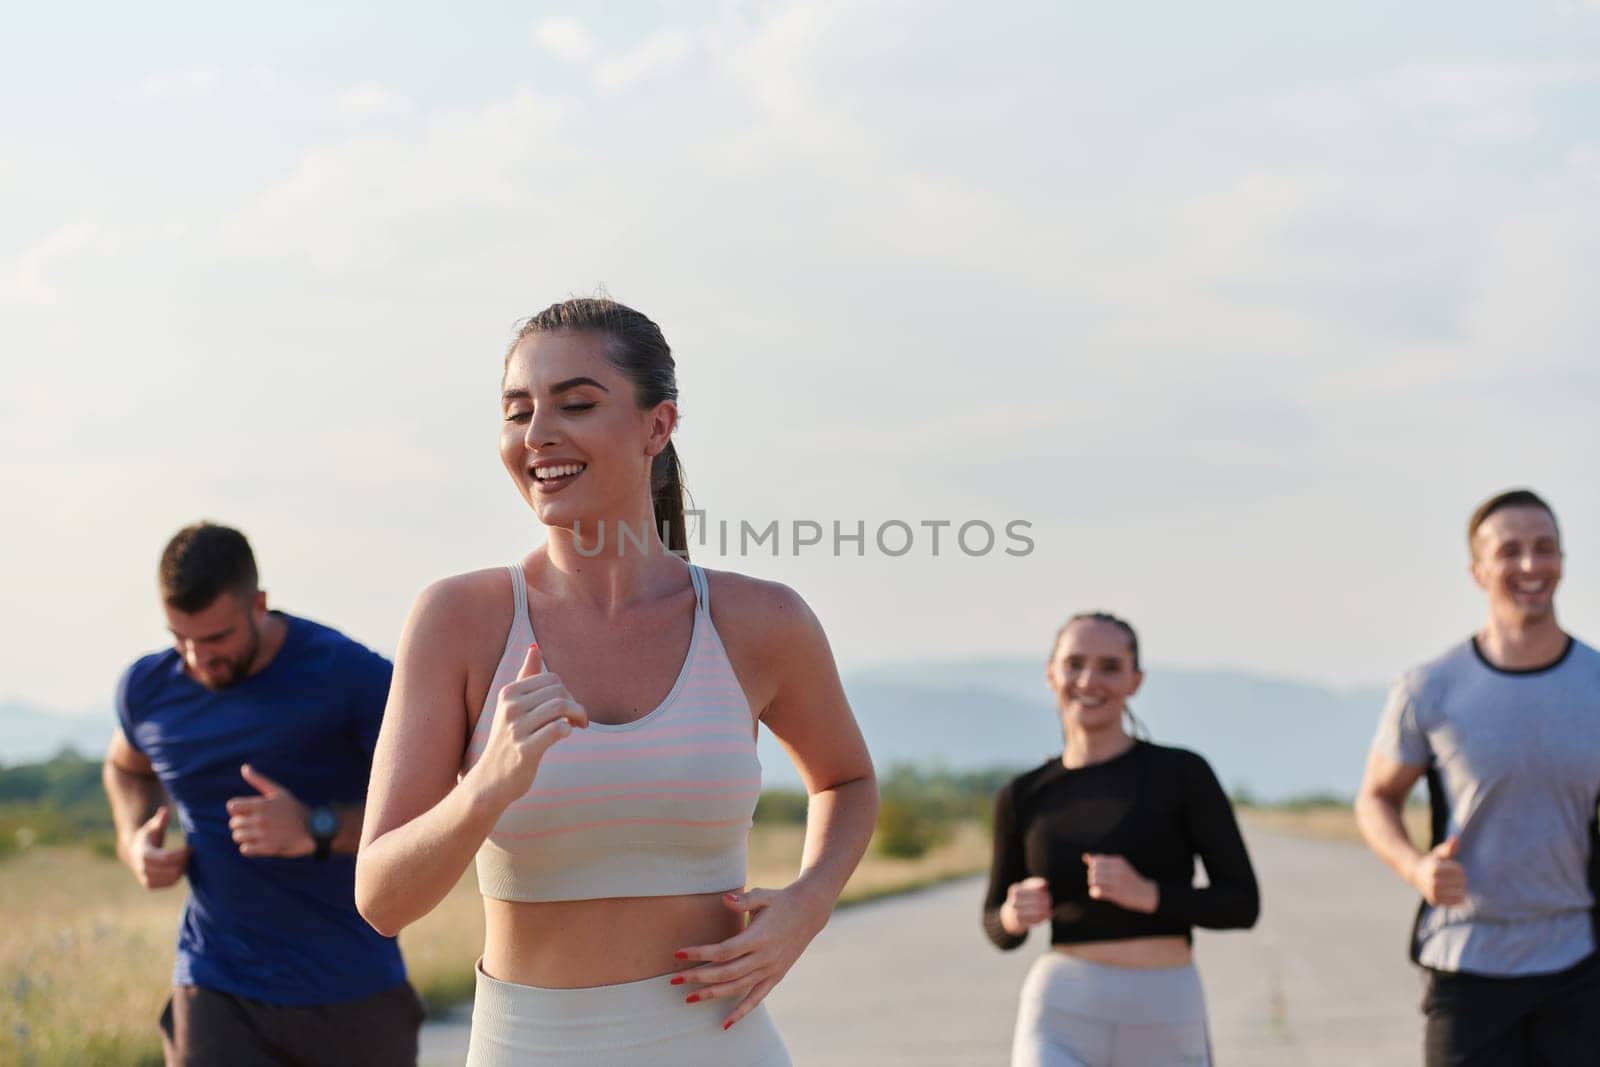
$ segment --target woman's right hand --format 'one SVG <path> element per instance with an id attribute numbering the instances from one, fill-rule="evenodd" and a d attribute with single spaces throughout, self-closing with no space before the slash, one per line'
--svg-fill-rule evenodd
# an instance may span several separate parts
<path id="1" fill-rule="evenodd" d="M 1050 919 L 1053 908 L 1053 904 L 1046 879 L 1034 876 L 1012 884 L 1008 889 L 1007 896 L 1001 911 L 1001 921 L 1015 936 L 1024 933 L 1032 926 Z"/>
<path id="2" fill-rule="evenodd" d="M 544 752 L 575 729 L 588 726 L 588 714 L 553 673 L 542 673 L 542 656 L 536 645 L 530 645 L 525 662 L 516 679 L 500 690 L 483 753 L 468 775 L 500 811 L 529 791 Z"/>

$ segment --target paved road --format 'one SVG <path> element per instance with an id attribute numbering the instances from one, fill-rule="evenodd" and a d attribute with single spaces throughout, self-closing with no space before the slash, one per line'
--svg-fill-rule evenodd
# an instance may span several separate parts
<path id="1" fill-rule="evenodd" d="M 1355 844 L 1295 838 L 1262 830 L 1246 830 L 1265 898 L 1262 920 L 1252 932 L 1197 933 L 1196 952 L 1207 994 L 1216 1058 L 1223 1067 L 1411 1066 L 1420 1060 L 1420 978 L 1405 959 L 1404 948 L 1414 897 L 1366 850 Z M 932 890 L 840 911 L 768 1001 L 797 1064 L 803 1067 L 892 1067 L 898 1065 L 973 1067 L 1006 1063 L 1017 990 L 1044 941 L 1037 930 L 1021 950 L 1001 954 L 984 939 L 977 920 L 982 880 L 967 879 Z M 425 1028 L 423 1067 L 460 1064 L 465 1048 L 465 1024 L 459 1020 Z"/>

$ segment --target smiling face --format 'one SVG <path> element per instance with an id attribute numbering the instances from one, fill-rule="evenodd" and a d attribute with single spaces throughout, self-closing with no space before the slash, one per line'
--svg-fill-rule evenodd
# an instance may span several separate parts
<path id="1" fill-rule="evenodd" d="M 653 457 L 666 447 L 676 420 L 676 406 L 667 400 L 651 409 L 639 409 L 633 383 L 605 357 L 607 337 L 598 331 L 562 331 L 530 333 L 515 346 L 507 360 L 503 385 L 500 454 L 508 472 L 545 526 L 569 528 L 583 520 L 586 539 L 602 520 L 635 523 L 637 515 L 650 516 L 650 470 Z"/>
<path id="2" fill-rule="evenodd" d="M 1127 700 L 1139 689 L 1143 676 L 1134 666 L 1133 653 L 1127 634 L 1115 624 L 1093 619 L 1078 619 L 1070 623 L 1061 634 L 1047 666 L 1047 680 L 1057 699 L 1064 726 L 1075 726 L 1090 733 L 1122 729 L 1122 718 Z"/>
<path id="3" fill-rule="evenodd" d="M 1473 537 L 1473 559 L 1470 570 L 1476 582 L 1487 594 L 1493 616 L 1522 626 L 1549 618 L 1554 612 L 1553 597 L 1562 575 L 1563 556 L 1556 522 L 1547 510 L 1538 507 L 1522 506 L 1499 509 L 1484 519 Z"/>

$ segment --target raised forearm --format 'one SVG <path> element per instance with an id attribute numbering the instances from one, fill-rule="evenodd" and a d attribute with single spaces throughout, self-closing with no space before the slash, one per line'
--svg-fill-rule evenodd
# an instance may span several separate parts
<path id="1" fill-rule="evenodd" d="M 1404 824 L 1402 803 L 1373 792 L 1362 792 L 1357 795 L 1354 808 L 1358 828 L 1369 847 L 1409 885 L 1413 882 L 1414 874 L 1422 853 L 1409 838 Z"/>
<path id="2" fill-rule="evenodd" d="M 356 900 L 359 912 L 379 932 L 391 937 L 432 910 L 454 887 L 504 809 L 470 786 L 470 776 L 426 812 L 370 841 L 357 855 Z"/>
<path id="3" fill-rule="evenodd" d="M 1355 824 L 1361 831 L 1367 845 L 1409 886 L 1422 854 L 1406 833 L 1401 804 L 1377 793 L 1363 792 L 1355 796 Z"/>
<path id="4" fill-rule="evenodd" d="M 128 845 L 134 835 L 164 801 L 165 797 L 159 781 L 155 776 L 131 772 L 106 759 L 102 766 L 102 782 L 108 799 L 115 828 L 118 858 L 128 864 Z"/>

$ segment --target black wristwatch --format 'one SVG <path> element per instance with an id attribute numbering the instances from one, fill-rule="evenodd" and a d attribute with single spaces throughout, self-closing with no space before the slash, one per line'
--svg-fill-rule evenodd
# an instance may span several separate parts
<path id="1" fill-rule="evenodd" d="M 333 841 L 339 831 L 339 819 L 332 807 L 325 805 L 313 807 L 308 813 L 306 826 L 315 843 L 314 858 L 318 861 L 326 861 L 331 851 Z"/>

